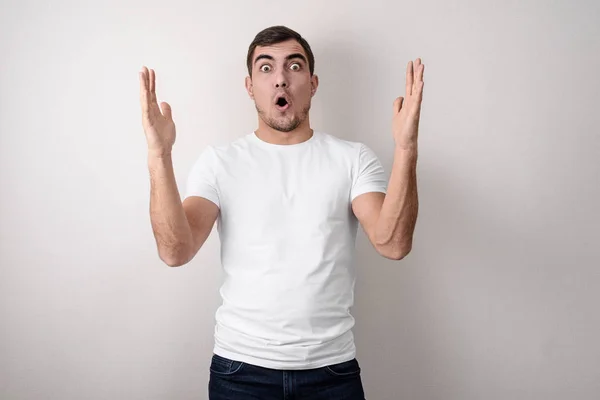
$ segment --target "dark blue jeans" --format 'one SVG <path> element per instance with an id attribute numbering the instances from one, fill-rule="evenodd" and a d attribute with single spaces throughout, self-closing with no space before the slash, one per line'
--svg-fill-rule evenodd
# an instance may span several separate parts
<path id="1" fill-rule="evenodd" d="M 360 367 L 356 359 L 319 368 L 302 370 L 284 370 L 270 369 L 242 362 L 236 361 L 213 354 L 210 367 L 209 394 L 209 400 L 335 400 L 365 400 L 360 373 Z"/>

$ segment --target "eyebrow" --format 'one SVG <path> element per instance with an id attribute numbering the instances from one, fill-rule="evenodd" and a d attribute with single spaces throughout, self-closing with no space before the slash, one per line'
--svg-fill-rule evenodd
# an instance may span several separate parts
<path id="1" fill-rule="evenodd" d="M 292 59 L 301 59 L 304 63 L 308 63 L 305 57 L 300 53 L 294 53 L 292 54 L 291 54 L 286 57 L 286 61 L 288 61 Z M 266 54 L 261 54 L 255 58 L 254 64 L 256 64 L 259 60 L 263 59 L 274 60 L 274 59 L 275 58 L 270 55 Z"/>

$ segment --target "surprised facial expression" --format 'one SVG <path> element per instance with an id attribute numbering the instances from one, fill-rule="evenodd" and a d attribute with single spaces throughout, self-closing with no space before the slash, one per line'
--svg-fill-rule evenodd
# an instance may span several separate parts
<path id="1" fill-rule="evenodd" d="M 290 132 L 297 128 L 306 120 L 310 109 L 312 97 L 315 93 L 318 85 L 318 79 L 316 75 L 311 76 L 306 53 L 300 44 L 293 39 L 273 45 L 256 47 L 253 55 L 252 76 L 246 78 L 246 87 L 251 98 L 255 101 L 255 105 L 259 115 L 263 122 L 273 129 L 284 132 Z"/>

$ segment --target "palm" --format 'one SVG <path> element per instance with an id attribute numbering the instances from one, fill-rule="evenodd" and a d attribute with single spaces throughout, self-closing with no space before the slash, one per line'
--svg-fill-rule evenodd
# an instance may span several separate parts
<path id="1" fill-rule="evenodd" d="M 398 146 L 405 147 L 416 146 L 417 140 L 424 82 L 423 83 L 424 65 L 418 57 L 413 66 L 412 60 L 408 63 L 406 75 L 406 93 L 405 98 L 401 97 L 397 98 L 394 103 L 394 109 L 392 125 L 395 142 Z"/>
<path id="2" fill-rule="evenodd" d="M 149 150 L 155 152 L 166 153 L 170 152 L 175 141 L 176 131 L 175 125 L 172 117 L 171 108 L 167 102 L 161 102 L 162 112 L 159 106 L 157 100 L 155 89 L 155 75 L 153 70 L 144 67 L 140 74 L 140 99 L 142 110 L 142 123 L 147 139 Z"/>

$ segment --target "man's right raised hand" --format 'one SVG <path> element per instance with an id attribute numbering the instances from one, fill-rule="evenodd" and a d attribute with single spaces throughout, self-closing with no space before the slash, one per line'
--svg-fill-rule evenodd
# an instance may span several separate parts
<path id="1" fill-rule="evenodd" d="M 139 73 L 140 81 L 140 100 L 142 111 L 142 123 L 146 137 L 148 146 L 148 150 L 150 155 L 162 157 L 166 155 L 170 155 L 175 141 L 176 133 L 176 129 L 173 119 L 170 105 L 166 102 L 162 102 L 159 109 L 155 89 L 155 71 L 144 66 Z"/>

